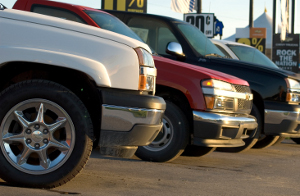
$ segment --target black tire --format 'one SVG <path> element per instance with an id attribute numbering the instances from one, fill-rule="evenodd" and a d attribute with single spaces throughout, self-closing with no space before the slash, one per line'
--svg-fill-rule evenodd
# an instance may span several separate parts
<path id="1" fill-rule="evenodd" d="M 258 139 L 257 141 L 252 148 L 261 149 L 263 149 L 271 146 L 276 143 L 280 136 L 264 135 L 261 130 L 262 130 L 262 125 L 263 127 L 261 115 L 259 116 L 255 116 L 258 114 L 256 112 L 251 115 L 254 115 L 258 120 L 258 117 L 259 117 L 260 121 L 258 121 L 260 131 L 258 132 L 257 133 Z M 252 110 L 253 112 L 253 109 Z"/>
<path id="2" fill-rule="evenodd" d="M 164 121 L 164 125 L 162 130 L 151 144 L 147 146 L 138 147 L 138 151 L 134 154 L 141 159 L 146 161 L 161 162 L 171 161 L 175 159 L 182 154 L 188 142 L 189 138 L 189 129 L 188 122 L 184 114 L 176 105 L 169 101 L 165 101 L 167 105 L 163 120 Z"/>
<path id="3" fill-rule="evenodd" d="M 300 138 L 291 138 L 295 143 L 300 144 Z"/>
<path id="4" fill-rule="evenodd" d="M 265 136 L 261 135 L 261 136 L 256 143 L 252 148 L 261 149 L 263 149 L 271 146 L 275 144 L 279 138 L 281 136 L 275 136 L 269 135 Z"/>
<path id="5" fill-rule="evenodd" d="M 273 146 L 276 145 L 280 144 L 284 139 L 285 141 L 285 137 L 279 137 L 279 138 L 273 145 Z"/>
<path id="6" fill-rule="evenodd" d="M 243 140 L 245 143 L 245 145 L 240 147 L 227 148 L 223 147 L 221 148 L 217 148 L 217 151 L 225 152 L 229 152 L 238 153 L 243 152 L 253 147 L 256 143 L 257 142 L 262 130 L 262 126 L 263 120 L 262 122 L 262 117 L 256 105 L 254 103 L 251 111 L 251 115 L 252 115 L 256 118 L 258 125 L 255 135 L 253 137 L 253 132 L 250 132 L 249 134 L 249 138 Z"/>
<path id="7" fill-rule="evenodd" d="M 0 93 L 0 117 L 1 121 L 0 136 L 0 177 L 7 182 L 19 186 L 23 186 L 41 188 L 53 188 L 64 184 L 76 176 L 84 167 L 91 153 L 92 147 L 93 126 L 89 114 L 80 99 L 68 89 L 56 83 L 44 80 L 29 80 L 12 85 Z M 21 136 L 25 139 L 23 143 L 12 137 L 6 137 L 10 134 Z M 12 124 L 14 121 L 8 119 L 13 118 L 11 113 L 16 114 L 17 119 L 23 119 Z M 4 152 L 9 149 L 15 149 L 11 155 L 4 155 Z M 15 161 L 10 157 L 22 155 L 22 159 Z M 6 131 L 5 128 L 6 124 L 14 129 Z M 27 122 L 23 125 L 19 122 L 24 122 L 23 118 Z M 28 157 L 24 151 L 29 152 Z M 45 139 L 49 138 L 48 143 Z M 60 125 L 54 126 L 55 123 Z M 27 169 L 32 167 L 32 170 Z"/>
<path id="8" fill-rule="evenodd" d="M 187 145 L 187 146 L 182 154 L 182 156 L 191 156 L 198 157 L 210 154 L 212 152 L 217 148 L 215 147 L 207 147 L 192 145 Z"/>

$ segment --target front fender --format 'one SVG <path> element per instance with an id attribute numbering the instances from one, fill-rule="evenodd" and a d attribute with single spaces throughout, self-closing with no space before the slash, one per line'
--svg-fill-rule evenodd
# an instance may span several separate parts
<path id="1" fill-rule="evenodd" d="M 101 63 L 92 59 L 67 53 L 42 49 L 33 48 L 25 47 L 0 47 L 0 55 L 1 53 L 0 65 L 11 62 L 30 62 L 46 64 L 56 66 L 68 68 L 80 71 L 86 74 L 92 78 L 98 86 L 111 87 L 111 82 L 105 66 Z"/>

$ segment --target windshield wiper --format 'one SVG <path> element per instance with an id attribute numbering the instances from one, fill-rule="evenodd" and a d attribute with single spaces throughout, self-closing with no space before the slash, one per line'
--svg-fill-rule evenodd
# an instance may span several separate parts
<path id="1" fill-rule="evenodd" d="M 7 7 L 0 3 L 0 9 L 3 9 L 1 10 L 6 9 L 7 9 Z"/>
<path id="2" fill-rule="evenodd" d="M 207 54 L 203 57 L 214 56 L 212 57 L 217 57 L 224 58 L 224 57 L 218 54 L 214 53 L 209 53 L 211 54 Z"/>

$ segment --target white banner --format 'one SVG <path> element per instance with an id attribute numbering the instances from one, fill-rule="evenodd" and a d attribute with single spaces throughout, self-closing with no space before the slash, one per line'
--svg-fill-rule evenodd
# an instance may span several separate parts
<path id="1" fill-rule="evenodd" d="M 193 11 L 195 4 L 195 0 L 172 0 L 171 3 L 171 9 L 176 12 L 183 13 L 191 13 Z"/>
<path id="2" fill-rule="evenodd" d="M 281 0 L 281 38 L 280 36 L 281 40 L 281 41 L 285 41 L 286 37 L 286 33 L 289 32 L 289 0 Z"/>

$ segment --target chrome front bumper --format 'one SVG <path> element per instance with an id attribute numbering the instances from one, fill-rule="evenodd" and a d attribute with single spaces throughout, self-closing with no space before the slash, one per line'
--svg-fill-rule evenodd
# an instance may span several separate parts
<path id="1" fill-rule="evenodd" d="M 164 110 L 153 109 L 139 108 L 127 107 L 111 105 L 104 104 L 102 107 L 102 120 L 100 138 L 99 142 L 100 150 L 101 155 L 102 154 L 123 157 L 131 157 L 136 151 L 138 146 L 144 146 L 150 144 L 155 138 L 161 129 L 162 127 L 162 118 Z"/>
<path id="2" fill-rule="evenodd" d="M 250 137 L 254 136 L 256 131 L 257 125 L 256 118 L 250 115 L 230 114 L 211 113 L 207 112 L 193 111 L 194 127 L 194 133 L 193 144 L 195 145 L 211 147 L 236 147 L 244 145 L 243 139 L 249 138 L 249 132 L 251 132 Z"/>
<path id="3" fill-rule="evenodd" d="M 102 121 L 101 128 L 103 130 L 126 131 L 130 131 L 133 127 L 134 125 L 138 124 L 159 125 L 161 122 L 162 116 L 164 111 L 162 110 L 152 109 L 138 108 L 126 107 L 110 105 L 105 104 L 103 105 L 102 106 L 102 118 L 101 123 Z"/>
<path id="4" fill-rule="evenodd" d="M 290 111 L 272 110 L 266 109 L 265 112 L 265 126 L 264 130 L 265 134 L 270 135 L 279 135 L 285 137 L 290 137 L 295 138 L 300 137 L 300 109 L 295 111 Z"/>

